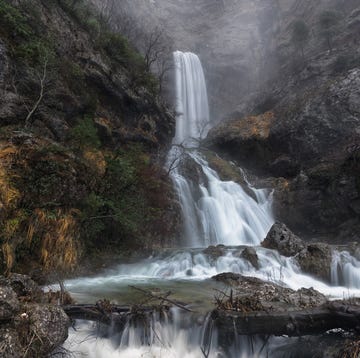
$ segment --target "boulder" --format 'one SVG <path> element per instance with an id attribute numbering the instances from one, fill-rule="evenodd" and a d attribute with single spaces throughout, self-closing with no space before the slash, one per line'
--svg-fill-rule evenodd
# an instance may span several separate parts
<path id="1" fill-rule="evenodd" d="M 297 260 L 302 271 L 330 284 L 331 274 L 332 252 L 331 248 L 328 244 L 322 243 L 313 243 L 315 244 L 310 244 L 302 251 L 296 257 Z"/>
<path id="2" fill-rule="evenodd" d="M 259 265 L 258 258 L 256 251 L 253 247 L 248 247 L 244 249 L 240 255 L 240 257 L 245 259 L 250 262 L 253 267 L 257 270 L 259 269 Z"/>
<path id="3" fill-rule="evenodd" d="M 15 314 L 19 311 L 20 308 L 18 299 L 16 294 L 12 288 L 7 286 L 0 286 L 0 322 L 2 321 L 11 320 Z"/>
<path id="4" fill-rule="evenodd" d="M 265 239 L 261 244 L 265 248 L 277 250 L 280 254 L 288 257 L 296 255 L 306 247 L 303 241 L 297 236 L 290 231 L 285 224 L 276 222 L 271 228 Z"/>
<path id="5" fill-rule="evenodd" d="M 28 324 L 30 334 L 21 338 L 28 340 L 28 344 L 30 343 L 33 335 L 32 347 L 36 350 L 37 356 L 47 356 L 57 347 L 61 345 L 68 337 L 68 329 L 70 325 L 70 320 L 69 318 L 61 307 L 52 305 L 47 305 L 29 304 L 24 307 L 24 312 L 20 317 L 23 325 Z"/>

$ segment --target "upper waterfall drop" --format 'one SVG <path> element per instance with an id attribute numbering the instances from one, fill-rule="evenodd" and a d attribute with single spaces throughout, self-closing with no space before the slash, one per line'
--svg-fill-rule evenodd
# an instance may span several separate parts
<path id="1" fill-rule="evenodd" d="M 174 54 L 176 85 L 176 113 L 177 117 L 176 126 L 176 133 L 173 144 L 181 144 L 185 146 L 196 146 L 196 140 L 204 138 L 209 130 L 209 109 L 206 84 L 202 66 L 199 58 L 195 53 L 176 51 Z"/>

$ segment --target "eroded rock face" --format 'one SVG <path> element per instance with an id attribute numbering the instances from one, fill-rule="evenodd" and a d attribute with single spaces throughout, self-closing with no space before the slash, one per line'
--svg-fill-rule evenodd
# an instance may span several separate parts
<path id="1" fill-rule="evenodd" d="M 290 231 L 285 224 L 276 222 L 271 228 L 265 239 L 261 244 L 265 248 L 277 250 L 280 254 L 289 257 L 294 256 L 304 249 L 306 246 L 301 239 Z"/>

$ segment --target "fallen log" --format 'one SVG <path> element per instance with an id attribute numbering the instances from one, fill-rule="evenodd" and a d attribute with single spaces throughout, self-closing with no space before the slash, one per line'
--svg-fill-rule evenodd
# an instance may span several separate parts
<path id="1" fill-rule="evenodd" d="M 105 309 L 101 303 L 97 302 L 96 304 L 79 304 L 67 305 L 62 307 L 65 312 L 71 319 L 76 320 L 74 319 L 93 321 L 109 325 L 117 326 L 118 329 L 121 330 L 127 322 L 129 317 L 138 317 L 142 315 L 150 314 L 155 311 L 154 307 L 123 306 L 111 304 L 106 305 Z M 163 310 L 168 307 L 162 306 Z"/>
<path id="2" fill-rule="evenodd" d="M 331 302 L 320 306 L 302 310 L 290 311 L 263 311 L 245 312 L 226 311 L 217 309 L 211 312 L 211 317 L 220 335 L 226 336 L 229 340 L 231 336 L 242 335 L 273 335 L 278 336 L 282 335 L 295 336 L 322 334 L 329 330 L 340 328 L 345 330 L 360 329 L 360 305 L 347 304 L 341 301 L 337 302 Z M 146 307 L 110 305 L 104 310 L 103 306 L 98 304 L 84 304 L 63 306 L 64 310 L 70 318 L 94 321 L 110 325 L 116 326 L 119 331 L 123 329 L 125 324 L 131 319 L 135 319 L 139 318 L 144 322 L 143 318 L 145 314 L 150 320 L 151 314 L 156 310 L 158 311 L 156 307 Z M 169 309 L 169 306 L 160 306 L 164 309 Z"/>
<path id="3" fill-rule="evenodd" d="M 243 313 L 230 311 L 214 310 L 211 316 L 214 321 L 217 328 L 223 334 L 252 335 L 279 335 L 297 336 L 319 334 L 324 333 L 329 330 L 339 328 L 346 330 L 355 329 L 360 330 L 360 305 L 353 305 L 340 302 L 331 302 L 321 306 L 302 310 L 281 312 L 263 312 L 259 311 Z"/>

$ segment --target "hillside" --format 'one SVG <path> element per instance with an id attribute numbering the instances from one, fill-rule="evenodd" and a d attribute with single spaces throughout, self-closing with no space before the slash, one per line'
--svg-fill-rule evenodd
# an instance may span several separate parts
<path id="1" fill-rule="evenodd" d="M 122 36 L 111 32 L 105 20 L 84 1 L 48 0 L 14 1 L 0 0 L 0 183 L 0 237 L 1 249 L 0 273 L 12 271 L 29 273 L 42 280 L 49 272 L 71 272 L 85 259 L 89 261 L 108 252 L 128 255 L 131 251 L 169 245 L 177 234 L 178 207 L 168 175 L 163 169 L 163 153 L 173 135 L 175 120 L 160 101 L 157 79 L 146 70 L 143 58 Z"/>

